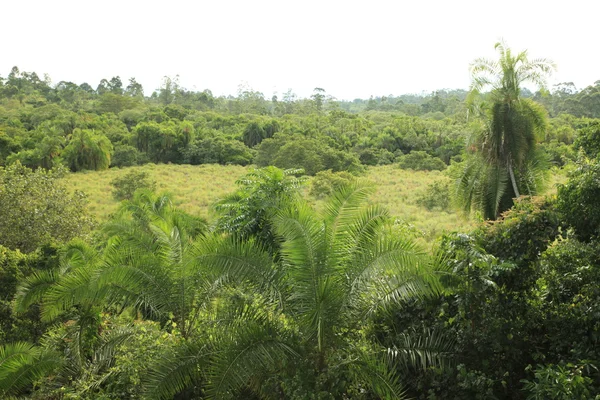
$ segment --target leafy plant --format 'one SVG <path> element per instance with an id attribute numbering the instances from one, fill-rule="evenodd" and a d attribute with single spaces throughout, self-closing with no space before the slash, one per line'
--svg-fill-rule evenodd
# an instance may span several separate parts
<path id="1" fill-rule="evenodd" d="M 447 210 L 450 204 L 450 183 L 446 181 L 436 181 L 429 185 L 428 184 L 426 191 L 421 196 L 417 197 L 416 202 L 420 205 L 430 210 L 437 208 L 441 210 Z"/>
<path id="2" fill-rule="evenodd" d="M 12 249 L 19 249 L 23 252 L 31 252 L 41 245 L 49 241 L 66 242 L 76 237 L 84 236 L 91 230 L 93 223 L 86 210 L 87 201 L 85 195 L 79 191 L 70 195 L 59 179 L 64 175 L 64 171 L 59 169 L 48 171 L 40 169 L 33 171 L 17 162 L 4 168 L 0 168 L 0 244 Z"/>
<path id="3" fill-rule="evenodd" d="M 156 182 L 151 180 L 147 172 L 139 170 L 132 170 L 124 175 L 117 177 L 110 182 L 113 187 L 113 197 L 119 201 L 133 199 L 135 192 L 139 189 L 154 191 L 156 187 Z"/>
<path id="4" fill-rule="evenodd" d="M 596 370 L 595 366 L 584 362 L 580 365 L 571 364 L 555 365 L 551 364 L 547 365 L 539 365 L 533 368 L 529 365 L 528 370 L 533 371 L 534 375 L 534 380 L 523 380 L 524 385 L 522 389 L 528 393 L 527 400 L 543 400 L 547 399 L 564 400 L 577 400 L 600 399 L 600 394 L 597 394 L 593 387 L 593 379 L 585 375 L 588 369 Z"/>
<path id="5" fill-rule="evenodd" d="M 438 170 L 443 170 L 446 168 L 446 164 L 440 159 L 432 156 L 423 151 L 412 151 L 408 154 L 400 156 L 397 160 L 399 167 L 403 169 L 423 170 L 427 171 Z"/>

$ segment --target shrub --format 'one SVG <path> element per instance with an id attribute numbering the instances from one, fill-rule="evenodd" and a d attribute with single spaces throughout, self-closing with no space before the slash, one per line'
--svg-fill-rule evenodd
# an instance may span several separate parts
<path id="1" fill-rule="evenodd" d="M 339 172 L 333 172 L 329 170 L 318 172 L 311 183 L 310 195 L 311 195 L 317 198 L 323 198 L 329 196 L 337 189 L 354 181 L 355 177 L 351 173 L 343 171 Z"/>
<path id="2" fill-rule="evenodd" d="M 558 186 L 557 207 L 561 213 L 566 223 L 575 229 L 575 233 L 583 240 L 588 240 L 597 234 L 600 227 L 600 190 L 600 162 L 593 162 L 583 161 L 574 172 L 566 184 Z"/>
<path id="3" fill-rule="evenodd" d="M 274 138 L 266 139 L 257 147 L 258 151 L 255 162 L 259 167 L 269 166 L 270 165 L 285 169 L 302 168 L 309 175 L 314 175 L 319 171 L 331 169 L 333 172 L 346 171 L 354 173 L 364 170 L 356 154 L 342 151 L 329 146 L 329 144 L 322 138 L 309 138 L 299 135 L 276 135 Z"/>
<path id="4" fill-rule="evenodd" d="M 221 136 L 210 138 L 200 139 L 183 151 L 184 163 L 188 163 L 194 165 L 215 163 L 223 165 L 230 164 L 245 166 L 253 162 L 254 156 L 254 152 L 239 141 L 225 138 Z"/>
<path id="5" fill-rule="evenodd" d="M 556 140 L 552 140 L 551 142 L 542 144 L 541 147 L 545 152 L 548 156 L 548 160 L 554 165 L 560 166 L 564 166 L 567 162 L 575 161 L 577 157 L 573 147 L 565 144 Z"/>
<path id="6" fill-rule="evenodd" d="M 432 156 L 428 154 L 424 151 L 411 151 L 410 153 L 399 157 L 398 162 L 400 168 L 404 169 L 423 170 L 427 171 L 436 170 L 443 170 L 446 168 L 446 164 L 440 159 Z"/>
<path id="7" fill-rule="evenodd" d="M 447 181 L 436 181 L 428 185 L 426 191 L 417 198 L 416 203 L 430 210 L 437 209 L 444 210 L 448 209 L 450 202 L 450 183 Z"/>
<path id="8" fill-rule="evenodd" d="M 51 241 L 65 242 L 88 233 L 93 225 L 92 219 L 87 215 L 86 209 L 87 201 L 85 196 L 82 192 L 69 193 L 59 180 L 64 174 L 63 169 L 48 171 L 40 169 L 33 171 L 17 162 L 5 168 L 0 168 L 0 244 L 12 249 L 19 249 L 23 252 L 31 252 L 41 245 Z"/>
<path id="9" fill-rule="evenodd" d="M 576 365 L 570 363 L 562 365 L 539 365 L 533 370 L 534 374 L 534 381 L 523 380 L 524 385 L 523 389 L 529 393 L 526 400 L 543 400 L 548 399 L 563 400 L 586 399 L 599 399 L 600 395 L 593 396 L 593 379 L 586 375 L 585 369 L 591 367 L 588 364 Z M 527 369 L 532 370 L 531 366 Z"/>
<path id="10" fill-rule="evenodd" d="M 146 189 L 154 191 L 156 186 L 156 182 L 150 179 L 148 173 L 143 171 L 131 171 L 126 174 L 111 181 L 111 185 L 114 187 L 113 196 L 117 201 L 127 200 L 131 200 L 138 189 Z"/>
<path id="11" fill-rule="evenodd" d="M 576 139 L 574 145 L 577 148 L 581 148 L 584 152 L 584 153 L 590 157 L 597 158 L 600 154 L 600 122 L 595 122 L 584 128 L 578 130 Z"/>
<path id="12" fill-rule="evenodd" d="M 372 165 L 370 166 L 379 165 L 387 165 L 393 163 L 395 157 L 394 153 L 390 152 L 389 150 L 380 148 L 380 149 L 367 148 L 362 150 L 358 153 L 360 161 L 364 165 Z"/>
<path id="13" fill-rule="evenodd" d="M 143 164 L 148 162 L 147 154 L 139 151 L 134 147 L 129 145 L 116 145 L 114 151 L 111 161 L 111 166 L 116 167 L 125 167 L 138 165 Z"/>

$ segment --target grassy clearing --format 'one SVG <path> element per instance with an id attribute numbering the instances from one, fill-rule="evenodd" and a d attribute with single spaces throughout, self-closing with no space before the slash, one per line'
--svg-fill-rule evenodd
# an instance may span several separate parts
<path id="1" fill-rule="evenodd" d="M 142 166 L 119 169 L 111 169 L 104 171 L 90 171 L 71 174 L 66 178 L 66 185 L 73 190 L 79 190 L 87 194 L 90 201 L 89 209 L 96 217 L 101 222 L 117 209 L 119 202 L 113 199 L 111 180 L 132 170 L 141 170 L 147 172 L 152 180 L 157 181 L 157 192 L 167 192 L 173 195 L 175 204 L 187 212 L 205 217 L 210 217 L 210 206 L 217 200 L 236 189 L 235 181 L 247 172 L 248 168 L 237 166 L 203 165 L 195 166 L 190 165 L 148 164 Z"/>
<path id="2" fill-rule="evenodd" d="M 236 189 L 235 181 L 248 172 L 249 168 L 237 166 L 203 165 L 196 166 L 186 165 L 162 165 L 148 164 L 143 166 L 97 172 L 87 172 L 71 174 L 66 179 L 67 186 L 73 190 L 80 190 L 88 195 L 90 202 L 89 208 L 99 221 L 105 220 L 118 206 L 118 202 L 113 199 L 111 181 L 116 177 L 124 174 L 133 169 L 146 171 L 157 184 L 157 190 L 171 193 L 177 206 L 190 213 L 212 219 L 213 215 L 210 206 L 217 200 Z M 369 167 L 364 177 L 377 185 L 377 190 L 370 201 L 386 207 L 405 229 L 426 242 L 430 242 L 445 232 L 469 230 L 476 224 L 455 211 L 429 210 L 417 204 L 417 199 L 426 189 L 428 185 L 437 180 L 449 179 L 443 172 L 435 171 L 428 172 L 422 171 L 403 170 L 394 165 Z M 566 174 L 560 170 L 553 170 L 549 184 L 549 193 L 555 192 L 555 184 L 565 182 Z"/>
<path id="3" fill-rule="evenodd" d="M 418 237 L 423 237 L 428 243 L 445 232 L 457 231 L 469 231 L 475 223 L 470 221 L 461 214 L 453 210 L 446 211 L 440 210 L 429 210 L 417 204 L 417 200 L 426 190 L 431 183 L 440 180 L 450 180 L 443 172 L 435 171 L 423 171 L 403 170 L 394 165 L 372 167 L 367 171 L 366 178 L 376 183 L 377 190 L 371 201 L 375 203 L 385 206 L 396 219 Z"/>

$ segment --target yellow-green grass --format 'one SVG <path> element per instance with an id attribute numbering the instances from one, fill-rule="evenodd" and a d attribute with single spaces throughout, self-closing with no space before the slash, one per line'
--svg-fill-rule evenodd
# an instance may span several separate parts
<path id="1" fill-rule="evenodd" d="M 429 185 L 438 180 L 450 180 L 443 172 L 435 171 L 423 171 L 403 170 L 394 165 L 369 168 L 365 177 L 375 183 L 378 189 L 372 199 L 373 203 L 380 204 L 387 208 L 396 219 L 404 224 L 416 234 L 424 238 L 428 242 L 446 232 L 470 230 L 475 224 L 462 214 L 451 209 L 446 211 L 442 210 L 428 210 L 424 207 L 417 204 L 417 200 L 426 190 Z"/>
<path id="2" fill-rule="evenodd" d="M 101 222 L 105 220 L 118 208 L 119 202 L 113 198 L 111 181 L 133 170 L 139 170 L 147 172 L 151 180 L 155 180 L 157 192 L 167 192 L 171 194 L 175 205 L 188 213 L 210 218 L 211 206 L 215 201 L 236 190 L 235 181 L 249 171 L 246 167 L 236 166 L 204 165 L 194 166 L 190 165 L 154 164 L 147 164 L 142 166 L 119 169 L 111 169 L 103 171 L 89 171 L 71 174 L 65 178 L 67 187 L 72 190 L 78 190 L 83 192 L 88 196 L 90 212 Z"/>
<path id="3" fill-rule="evenodd" d="M 173 195 L 175 205 L 189 213 L 210 219 L 215 218 L 210 208 L 213 203 L 236 190 L 235 181 L 250 171 L 250 167 L 210 165 L 193 166 L 189 165 L 164 165 L 147 164 L 143 166 L 94 172 L 93 171 L 70 174 L 65 178 L 67 186 L 72 190 L 80 190 L 87 194 L 90 201 L 89 209 L 99 222 L 106 220 L 117 208 L 119 203 L 113 199 L 111 181 L 134 169 L 148 172 L 150 178 L 157 182 L 157 191 L 162 192 L 166 191 Z M 475 226 L 476 222 L 453 210 L 429 210 L 417 204 L 418 197 L 426 191 L 428 185 L 438 180 L 450 180 L 443 172 L 403 170 L 394 165 L 369 167 L 364 178 L 374 182 L 377 187 L 376 193 L 371 197 L 371 202 L 386 207 L 392 216 L 425 242 L 430 242 L 445 232 L 458 231 L 468 231 Z M 552 170 L 549 192 L 555 191 L 555 184 L 565 182 L 565 173 L 560 170 Z"/>

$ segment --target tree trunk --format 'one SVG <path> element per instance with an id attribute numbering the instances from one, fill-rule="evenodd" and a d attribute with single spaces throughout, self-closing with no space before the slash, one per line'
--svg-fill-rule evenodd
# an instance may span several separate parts
<path id="1" fill-rule="evenodd" d="M 517 197 L 521 196 L 520 195 L 517 185 L 513 170 L 511 162 L 509 160 L 508 165 L 508 169 L 512 185 L 516 198 Z"/>

